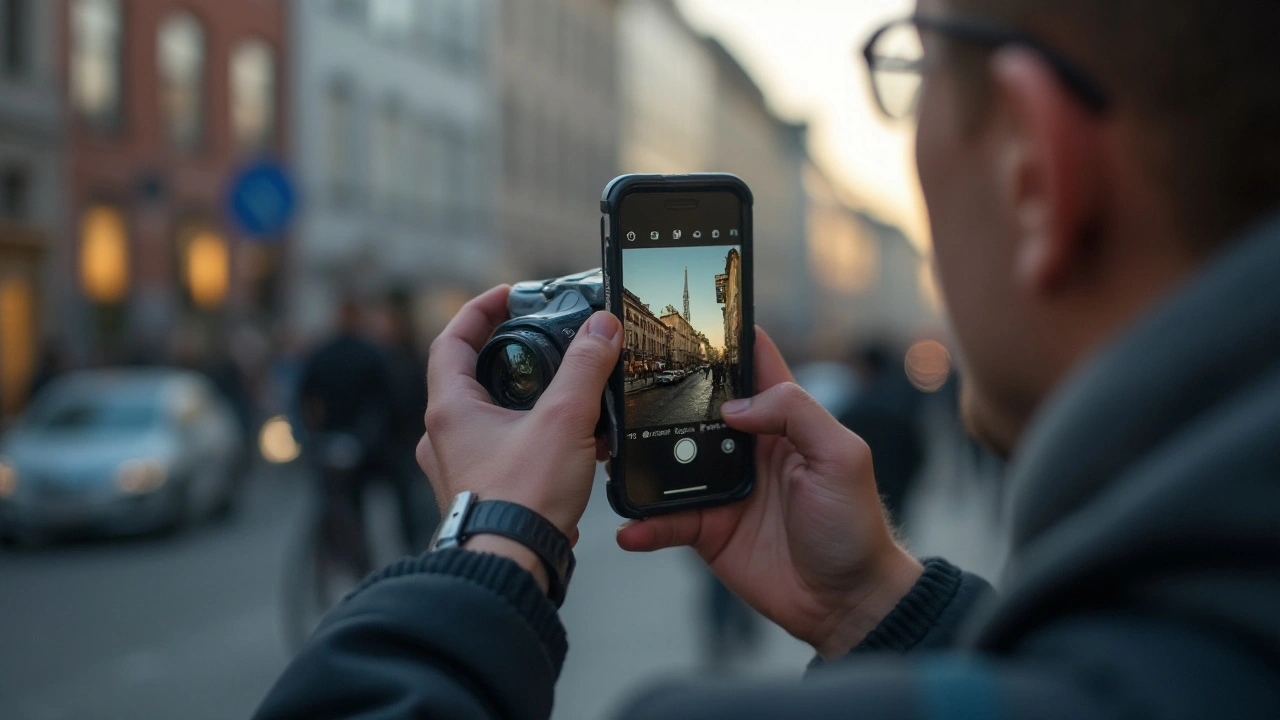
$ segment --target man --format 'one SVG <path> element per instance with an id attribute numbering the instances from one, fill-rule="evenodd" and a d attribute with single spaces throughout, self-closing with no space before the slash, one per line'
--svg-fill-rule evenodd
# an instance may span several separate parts
<path id="1" fill-rule="evenodd" d="M 895 544 L 879 508 L 867 448 L 797 387 L 773 344 L 758 331 L 757 396 L 724 406 L 726 423 L 760 436 L 758 486 L 738 505 L 625 525 L 617 542 L 633 551 L 691 544 L 730 588 L 792 634 L 812 644 L 823 660 L 807 682 L 693 684 L 655 689 L 622 713 L 624 718 L 1147 718 L 1274 717 L 1280 702 L 1280 320 L 1280 95 L 1274 87 L 1280 53 L 1280 3 L 1256 0 L 920 0 L 917 21 L 924 57 L 891 55 L 910 44 L 874 45 L 870 52 L 885 110 L 911 109 L 904 83 L 920 73 L 918 167 L 933 226 L 939 277 L 967 369 L 962 410 L 971 428 L 993 447 L 1011 454 L 1012 558 L 997 601 L 980 581 L 938 560 L 919 563 Z M 549 577 L 530 549 L 503 538 L 479 534 L 459 549 L 429 554 L 386 570 L 336 610 L 266 699 L 261 717 L 546 718 L 566 644 L 552 606 L 540 595 Z M 466 491 L 532 508 L 574 539 L 599 450 L 591 434 L 599 395 L 620 348 L 621 327 L 610 315 L 596 315 L 577 337 L 551 387 L 529 414 L 497 412 L 470 376 L 477 349 L 504 316 L 504 288 L 469 303 L 435 344 L 429 368 L 430 402 L 419 455 L 442 498 Z"/>
<path id="2" fill-rule="evenodd" d="M 305 361 L 298 387 L 299 410 L 305 431 L 303 444 L 307 454 L 319 459 L 332 451 L 341 437 L 354 439 L 356 456 L 350 460 L 352 467 L 336 472 L 317 472 L 326 523 L 326 542 L 337 543 L 352 537 L 360 538 L 360 547 L 334 547 L 334 555 L 344 557 L 358 578 L 372 569 L 372 556 L 364 527 L 364 493 L 370 477 L 381 470 L 375 451 L 384 447 L 391 424 L 391 381 L 381 352 L 365 335 L 363 308 L 357 299 L 347 296 L 339 304 L 337 334 L 314 350 Z"/>

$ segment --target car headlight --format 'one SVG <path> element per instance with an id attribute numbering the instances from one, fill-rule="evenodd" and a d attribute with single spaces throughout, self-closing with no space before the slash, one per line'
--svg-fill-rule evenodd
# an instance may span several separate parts
<path id="1" fill-rule="evenodd" d="M 124 462 L 118 469 L 116 475 L 116 485 L 122 492 L 133 495 L 139 495 L 153 492 L 159 488 L 166 482 L 168 474 L 164 464 L 154 459 L 139 459 Z"/>
<path id="2" fill-rule="evenodd" d="M 18 485 L 18 474 L 16 468 L 6 459 L 0 459 L 0 499 L 5 499 L 11 496 L 16 492 Z"/>

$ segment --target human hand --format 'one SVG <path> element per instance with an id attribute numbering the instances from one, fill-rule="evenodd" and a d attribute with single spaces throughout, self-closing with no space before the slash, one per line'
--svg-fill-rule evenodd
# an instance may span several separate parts
<path id="1" fill-rule="evenodd" d="M 895 542 L 876 489 L 870 450 L 860 438 L 845 428 L 796 383 L 777 348 L 762 329 L 756 328 L 756 387 L 760 393 L 753 398 L 723 404 L 723 420 L 734 429 L 757 434 L 757 474 L 754 492 L 741 503 L 652 518 L 622 525 L 616 539 L 624 550 L 646 552 L 674 546 L 692 546 L 717 576 L 751 606 L 829 659 L 844 655 L 884 618 L 910 589 L 922 572 L 920 564 Z"/>
<path id="2" fill-rule="evenodd" d="M 425 417 L 426 432 L 418 446 L 417 457 L 432 484 L 439 502 L 446 506 L 462 491 L 471 491 L 484 500 L 497 499 L 520 504 L 546 517 L 573 541 L 577 539 L 577 525 L 590 496 L 598 445 L 594 433 L 600 410 L 600 399 L 621 350 L 621 324 L 612 314 L 601 312 L 590 317 L 572 342 L 555 377 L 531 411 L 516 411 L 496 406 L 474 375 L 478 352 L 499 324 L 508 319 L 507 298 L 509 288 L 501 285 L 468 302 L 431 346 L 428 370 L 428 405 Z M 495 538 L 477 539 L 474 549 L 492 550 L 516 545 Z"/>

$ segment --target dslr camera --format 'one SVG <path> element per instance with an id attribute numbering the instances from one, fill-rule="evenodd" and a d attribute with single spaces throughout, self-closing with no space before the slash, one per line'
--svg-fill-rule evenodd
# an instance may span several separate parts
<path id="1" fill-rule="evenodd" d="M 606 298 L 602 271 L 598 268 L 554 279 L 520 282 L 513 286 L 508 298 L 509 320 L 497 328 L 480 353 L 477 362 L 477 378 L 497 405 L 516 410 L 530 410 L 553 379 L 571 342 L 585 321 L 595 312 L 605 308 Z"/>

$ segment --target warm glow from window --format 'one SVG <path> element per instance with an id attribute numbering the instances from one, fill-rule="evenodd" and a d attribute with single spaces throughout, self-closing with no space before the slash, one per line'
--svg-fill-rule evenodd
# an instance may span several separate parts
<path id="1" fill-rule="evenodd" d="M 88 298 L 99 303 L 114 303 L 123 300 L 127 293 L 130 279 L 127 237 L 123 215 L 118 209 L 106 206 L 96 206 L 86 211 L 81 222 L 80 275 L 82 288 Z"/>
<path id="2" fill-rule="evenodd" d="M 208 230 L 202 230 L 193 235 L 189 241 L 186 249 L 185 280 L 194 303 L 200 307 L 211 308 L 220 305 L 226 297 L 229 284 L 229 252 L 227 244 L 218 234 Z"/>
<path id="3" fill-rule="evenodd" d="M 26 398 L 33 368 L 35 319 L 34 292 L 30 282 L 20 277 L 0 281 L 0 385 L 5 415 L 17 412 Z M 4 489 L 0 486 L 0 498 Z"/>

